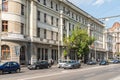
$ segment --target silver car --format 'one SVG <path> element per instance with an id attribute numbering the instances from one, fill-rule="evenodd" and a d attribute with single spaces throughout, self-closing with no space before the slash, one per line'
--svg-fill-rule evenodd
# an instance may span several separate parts
<path id="1" fill-rule="evenodd" d="M 65 69 L 69 69 L 80 68 L 81 65 L 79 61 L 73 60 L 71 60 L 67 62 L 63 67 Z"/>
<path id="2" fill-rule="evenodd" d="M 64 66 L 68 61 L 66 60 L 59 60 L 58 63 L 58 68 L 63 68 Z"/>

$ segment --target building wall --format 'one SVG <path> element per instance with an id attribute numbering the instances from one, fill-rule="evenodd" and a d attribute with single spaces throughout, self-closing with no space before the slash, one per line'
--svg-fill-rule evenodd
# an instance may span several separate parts
<path id="1" fill-rule="evenodd" d="M 12 0 L 8 1 L 8 11 L 2 11 L 2 20 L 7 20 L 8 22 L 8 32 L 2 32 L 2 43 L 6 42 L 7 41 L 12 41 L 13 46 L 16 46 L 13 44 L 19 45 L 19 47 L 21 43 L 26 43 L 26 48 L 24 49 L 29 51 L 24 53 L 28 54 L 27 55 L 27 60 L 24 61 L 27 63 L 32 63 L 37 60 L 38 60 L 38 58 L 37 54 L 43 54 L 45 53 L 44 49 L 43 52 L 37 52 L 38 48 L 48 49 L 46 51 L 46 52 L 48 55 L 48 59 L 52 58 L 54 53 L 57 58 L 55 58 L 56 62 L 60 57 L 64 56 L 60 54 L 62 54 L 63 38 L 70 35 L 72 30 L 74 30 L 76 24 L 79 23 L 80 23 L 80 27 L 83 29 L 88 29 L 88 24 L 90 24 L 90 29 L 91 36 L 92 36 L 96 37 L 97 41 L 98 41 L 96 47 L 98 48 L 102 48 L 103 50 L 103 30 L 104 28 L 103 23 L 102 23 L 87 13 L 77 7 L 71 3 L 66 0 L 60 1 L 62 0 L 45 0 L 47 4 L 43 4 L 45 3 L 44 0 L 40 0 L 40 2 L 36 0 Z M 24 34 L 21 34 L 22 30 L 21 28 L 22 24 L 24 24 L 23 29 Z M 20 56 L 16 56 L 16 61 L 20 62 L 19 59 Z M 54 5 L 52 6 L 51 7 L 51 2 Z M 52 38 L 53 35 L 53 40 Z M 38 18 L 39 16 L 39 20 Z M 52 22 L 53 20 L 53 24 Z"/>

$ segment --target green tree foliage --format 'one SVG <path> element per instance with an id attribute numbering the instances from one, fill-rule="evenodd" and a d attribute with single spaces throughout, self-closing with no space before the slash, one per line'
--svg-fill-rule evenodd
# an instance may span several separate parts
<path id="1" fill-rule="evenodd" d="M 74 49 L 77 53 L 78 58 L 82 57 L 88 53 L 89 49 L 89 45 L 91 45 L 95 40 L 95 38 L 89 36 L 87 32 L 87 30 L 83 29 L 81 29 L 79 24 L 78 23 L 75 27 L 75 28 L 72 32 L 72 33 L 68 38 L 67 36 L 64 40 L 64 43 L 66 47 L 66 49 L 65 49 L 68 54 L 70 50 L 70 49 Z"/>

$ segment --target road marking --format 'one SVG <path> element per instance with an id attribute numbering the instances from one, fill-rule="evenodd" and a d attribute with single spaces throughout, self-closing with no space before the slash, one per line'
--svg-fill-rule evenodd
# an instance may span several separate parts
<path id="1" fill-rule="evenodd" d="M 97 69 L 105 67 L 107 68 L 108 66 L 111 67 L 119 64 L 115 64 L 113 65 L 101 66 L 91 67 L 93 68 L 89 67 L 91 68 L 78 69 L 74 70 L 76 69 L 72 70 L 68 70 L 62 71 L 58 73 L 54 73 L 40 76 L 28 77 L 29 78 L 17 79 L 18 80 L 27 80 L 39 78 L 53 76 L 63 74 L 73 72 L 71 73 L 76 72 L 88 70 Z M 116 80 L 120 80 L 120 78 L 118 79 Z M 117 79 L 112 79 L 115 80 Z"/>

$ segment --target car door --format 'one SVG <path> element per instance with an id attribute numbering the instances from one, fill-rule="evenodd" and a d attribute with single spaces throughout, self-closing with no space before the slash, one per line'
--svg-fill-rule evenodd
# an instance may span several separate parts
<path id="1" fill-rule="evenodd" d="M 45 62 L 46 61 L 41 61 L 41 67 L 44 68 L 46 67 Z"/>
<path id="2" fill-rule="evenodd" d="M 3 69 L 4 72 L 11 72 L 11 70 L 9 62 L 6 63 L 2 66 L 4 66 Z"/>
<path id="3" fill-rule="evenodd" d="M 11 71 L 16 71 L 17 69 L 17 64 L 15 62 L 11 62 L 10 65 Z"/>

